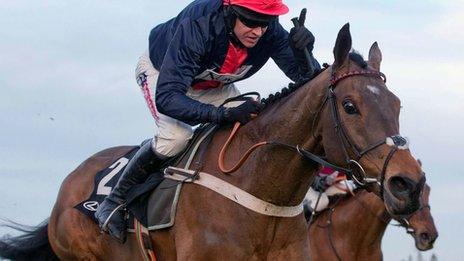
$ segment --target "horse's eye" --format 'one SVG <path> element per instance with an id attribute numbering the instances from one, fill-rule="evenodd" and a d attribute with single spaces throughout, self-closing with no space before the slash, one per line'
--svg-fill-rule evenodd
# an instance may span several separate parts
<path id="1" fill-rule="evenodd" d="M 354 114 L 358 113 L 358 111 L 356 107 L 352 101 L 350 100 L 344 100 L 343 102 L 343 106 L 346 113 L 350 114 Z"/>

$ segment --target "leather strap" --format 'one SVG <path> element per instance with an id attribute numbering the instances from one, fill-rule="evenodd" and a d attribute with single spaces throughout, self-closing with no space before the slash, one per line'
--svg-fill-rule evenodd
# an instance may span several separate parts
<path id="1" fill-rule="evenodd" d="M 150 238 L 148 229 L 144 226 L 135 218 L 134 219 L 134 226 L 136 239 L 139 247 L 140 253 L 144 261 L 157 261 L 156 257 L 154 253 L 153 246 Z"/>
<path id="2" fill-rule="evenodd" d="M 271 145 L 282 146 L 288 148 L 297 152 L 304 158 L 311 161 L 319 164 L 326 167 L 329 167 L 337 171 L 341 171 L 350 174 L 352 170 L 337 166 L 326 161 L 319 156 L 312 153 L 304 149 L 299 146 L 295 146 L 280 142 L 276 141 L 265 141 L 257 143 L 250 147 L 240 159 L 233 167 L 228 169 L 225 167 L 224 158 L 226 150 L 236 133 L 240 126 L 240 123 L 237 122 L 234 127 L 229 137 L 223 146 L 220 152 L 218 159 L 218 166 L 221 171 L 226 174 L 230 174 L 240 168 L 250 155 L 253 151 L 259 147 L 266 145 Z"/>
<path id="3" fill-rule="evenodd" d="M 293 217 L 297 216 L 303 212 L 303 202 L 296 206 L 278 206 L 260 199 L 241 189 L 218 178 L 207 173 L 201 172 L 197 173 L 195 181 L 191 178 L 186 178 L 186 176 L 190 176 L 196 174 L 195 171 L 172 167 L 165 168 L 165 177 L 174 180 L 196 184 L 207 188 L 235 202 L 240 205 L 257 213 L 269 216 L 282 217 Z"/>
<path id="4" fill-rule="evenodd" d="M 236 122 L 234 126 L 232 131 L 222 148 L 219 155 L 218 162 L 219 169 L 224 173 L 228 174 L 234 172 L 243 165 L 243 164 L 252 152 L 257 148 L 264 145 L 268 144 L 268 142 L 260 142 L 256 144 L 255 144 L 247 150 L 245 154 L 240 158 L 239 162 L 235 164 L 232 168 L 227 169 L 225 166 L 224 160 L 224 156 L 226 151 L 226 149 L 232 140 L 240 126 L 240 122 Z"/>

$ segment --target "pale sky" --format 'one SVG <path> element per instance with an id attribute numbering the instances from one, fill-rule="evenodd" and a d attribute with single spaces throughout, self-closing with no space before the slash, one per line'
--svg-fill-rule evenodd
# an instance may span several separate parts
<path id="1" fill-rule="evenodd" d="M 61 182 L 66 175 L 92 154 L 107 147 L 139 143 L 153 134 L 154 123 L 134 79 L 134 69 L 139 55 L 146 49 L 149 29 L 175 15 L 190 1 L 87 1 L 12 1 L 0 0 L 0 125 L 0 182 L 3 188 L 0 192 L 0 217 L 14 220 L 20 223 L 33 225 L 48 217 L 55 200 Z M 296 16 L 302 7 L 308 8 L 307 24 L 316 37 L 314 55 L 321 62 L 333 62 L 332 50 L 337 32 L 345 22 L 350 22 L 354 48 L 366 56 L 371 43 L 377 41 L 383 53 L 382 71 L 388 76 L 387 86 L 402 100 L 401 133 L 410 138 L 412 153 L 423 161 L 428 183 L 432 187 L 431 200 L 432 212 L 440 234 L 434 249 L 425 254 L 436 253 L 440 260 L 461 260 L 464 253 L 461 243 L 464 208 L 462 150 L 463 146 L 464 81 L 461 76 L 464 68 L 464 1 L 382 1 L 378 0 L 312 1 L 289 0 L 290 14 L 282 17 L 281 22 L 288 30 L 291 26 L 290 18 Z M 270 62 L 263 70 L 251 78 L 237 84 L 242 92 L 257 90 L 264 96 L 279 90 L 290 81 Z M 400 260 L 415 252 L 413 239 L 401 229 L 390 227 L 384 238 L 383 249 L 385 260 Z M 7 230 L 0 228 L 0 235 Z"/>

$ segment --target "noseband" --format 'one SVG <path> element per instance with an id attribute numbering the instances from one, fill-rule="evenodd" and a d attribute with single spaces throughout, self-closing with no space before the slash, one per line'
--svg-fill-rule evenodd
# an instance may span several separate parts
<path id="1" fill-rule="evenodd" d="M 349 170 L 346 174 L 361 187 L 365 187 L 370 184 L 377 184 L 380 188 L 380 196 L 383 200 L 384 183 L 386 170 L 389 163 L 394 154 L 399 150 L 403 150 L 408 149 L 408 143 L 407 139 L 399 135 L 395 135 L 387 137 L 362 149 L 358 149 L 351 138 L 348 134 L 343 124 L 341 124 L 340 116 L 338 112 L 337 98 L 335 92 L 335 87 L 343 80 L 355 76 L 362 76 L 379 78 L 386 82 L 386 76 L 382 73 L 378 71 L 368 70 L 361 70 L 357 71 L 353 71 L 337 76 L 333 74 L 331 80 L 325 100 L 319 111 L 320 112 L 326 104 L 330 104 L 332 119 L 334 128 L 341 142 L 346 164 L 348 165 Z M 386 145 L 391 147 L 390 151 L 387 156 L 383 165 L 379 180 L 375 178 L 368 177 L 362 166 L 359 162 L 363 156 L 383 145 Z M 355 158 L 350 158 L 348 151 L 352 152 L 355 156 Z"/>
<path id="2" fill-rule="evenodd" d="M 421 206 L 417 211 L 413 213 L 409 215 L 398 217 L 393 217 L 396 221 L 397 219 L 398 224 L 393 224 L 393 226 L 397 226 L 405 228 L 407 233 L 409 234 L 416 235 L 416 231 L 411 224 L 409 220 L 412 216 L 415 213 L 417 213 L 423 210 L 424 209 L 429 209 L 429 212 L 431 208 L 429 204 L 424 204 L 426 205 L 421 205 Z"/>

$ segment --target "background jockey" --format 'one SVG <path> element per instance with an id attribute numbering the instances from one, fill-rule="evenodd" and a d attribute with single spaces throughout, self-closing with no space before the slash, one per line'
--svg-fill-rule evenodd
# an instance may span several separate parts
<path id="1" fill-rule="evenodd" d="M 304 203 L 305 215 L 308 220 L 313 210 L 319 212 L 327 208 L 330 202 L 329 197 L 331 196 L 350 193 L 353 194 L 355 189 L 357 188 L 355 184 L 352 180 L 348 180 L 346 173 L 337 171 L 329 167 L 322 167 L 316 175 L 314 180 L 305 197 Z"/>
<path id="2" fill-rule="evenodd" d="M 261 104 L 253 100 L 249 100 L 236 107 L 231 108 L 217 107 L 227 98 L 237 96 L 239 92 L 233 83 L 247 78 L 256 73 L 271 57 L 279 67 L 292 81 L 313 78 L 309 74 L 303 49 L 307 47 L 312 53 L 314 42 L 314 36 L 304 25 L 304 16 L 300 17 L 300 27 L 291 29 L 290 34 L 278 23 L 278 16 L 288 12 L 288 7 L 279 0 L 196 0 L 190 4 L 174 18 L 152 29 L 149 38 L 149 51 L 140 57 L 136 70 L 136 77 L 157 125 L 157 132 L 151 142 L 144 144 L 128 164 L 112 192 L 99 207 L 95 215 L 99 222 L 101 229 L 108 232 L 120 242 L 124 242 L 126 237 L 125 206 L 127 192 L 133 185 L 144 182 L 149 174 L 158 169 L 167 159 L 180 153 L 186 146 L 193 133 L 192 126 L 202 123 L 212 122 L 220 124 L 238 122 L 244 124 L 251 119 L 251 115 L 260 112 Z M 312 58 L 313 68 L 320 69 L 319 63 Z"/>

